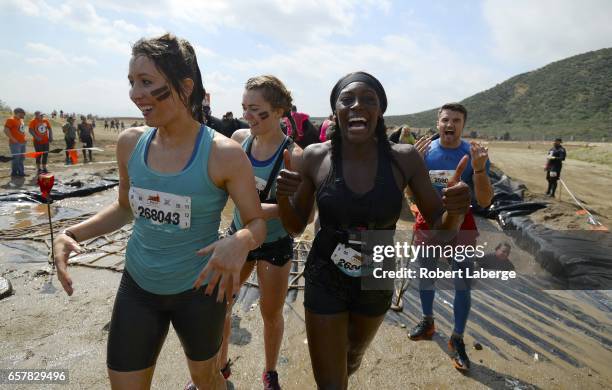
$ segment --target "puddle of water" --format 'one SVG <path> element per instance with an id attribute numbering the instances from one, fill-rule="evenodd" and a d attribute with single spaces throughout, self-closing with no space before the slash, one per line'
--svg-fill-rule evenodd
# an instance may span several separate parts
<path id="1" fill-rule="evenodd" d="M 40 204 L 24 202 L 0 202 L 0 228 L 5 229 L 25 228 L 30 226 L 48 222 L 48 213 L 46 204 Z M 69 208 L 61 207 L 56 203 L 51 205 L 51 212 L 52 220 L 75 217 L 83 213 L 80 211 Z"/>
<path id="2" fill-rule="evenodd" d="M 48 222 L 47 205 L 27 202 L 0 202 L 0 229 L 7 229 L 24 228 L 30 226 Z M 56 220 L 68 218 L 73 218 L 83 214 L 98 211 L 110 204 L 117 198 L 117 189 L 112 189 L 89 196 L 80 198 L 68 198 L 55 202 L 51 204 L 51 212 L 52 220 Z"/>

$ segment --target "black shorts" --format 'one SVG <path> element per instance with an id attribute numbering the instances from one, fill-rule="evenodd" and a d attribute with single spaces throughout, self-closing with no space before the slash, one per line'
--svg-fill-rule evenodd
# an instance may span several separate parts
<path id="1" fill-rule="evenodd" d="M 90 148 L 93 147 L 93 138 L 91 137 L 87 137 L 85 138 L 81 138 L 81 142 L 82 142 L 84 147 L 86 148 Z"/>
<path id="2" fill-rule="evenodd" d="M 393 291 L 379 290 L 363 290 L 361 287 L 361 277 L 348 277 L 347 281 L 350 285 L 348 295 L 344 294 L 338 294 L 322 285 L 318 283 L 314 283 L 306 279 L 304 297 L 304 307 L 315 314 L 336 314 L 344 312 L 348 312 L 360 314 L 366 316 L 376 317 L 385 314 L 390 307 L 393 294 Z"/>
<path id="3" fill-rule="evenodd" d="M 113 310 L 107 348 L 107 365 L 109 369 L 124 372 L 140 370 L 153 366 L 162 347 L 171 323 L 176 331 L 187 357 L 194 361 L 203 361 L 212 358 L 218 351 L 221 345 L 226 308 L 226 302 L 216 303 L 216 291 L 210 296 L 204 295 L 205 285 L 196 291 L 190 290 L 178 294 L 166 295 L 153 294 L 139 287 L 129 274 L 125 271 L 120 283 Z"/>
<path id="4" fill-rule="evenodd" d="M 276 241 L 262 244 L 261 246 L 249 252 L 247 256 L 247 261 L 263 260 L 273 265 L 280 267 L 284 266 L 293 256 L 293 240 L 291 236 L 288 235 L 282 238 L 281 238 Z M 233 222 L 232 225 L 227 231 L 227 235 L 232 235 L 236 231 Z"/>
<path id="5" fill-rule="evenodd" d="M 284 266 L 293 256 L 293 240 L 290 236 L 286 236 L 276 241 L 262 244 L 261 246 L 249 252 L 247 257 L 247 261 L 263 260 L 273 265 L 280 267 Z"/>

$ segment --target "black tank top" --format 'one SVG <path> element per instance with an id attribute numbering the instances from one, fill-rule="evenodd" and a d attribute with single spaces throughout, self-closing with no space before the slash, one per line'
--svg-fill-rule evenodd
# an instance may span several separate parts
<path id="1" fill-rule="evenodd" d="M 340 156 L 333 159 L 330 171 L 324 182 L 317 191 L 316 198 L 320 218 L 321 226 L 334 229 L 363 228 L 381 230 L 393 230 L 399 217 L 402 206 L 402 194 L 395 181 L 392 170 L 392 164 L 387 153 L 378 147 L 378 163 L 374 186 L 371 190 L 363 194 L 355 194 L 349 189 L 343 176 L 342 161 Z"/>
<path id="2" fill-rule="evenodd" d="M 363 194 L 355 194 L 349 189 L 343 176 L 341 155 L 333 158 L 330 171 L 326 178 L 317 191 L 316 198 L 321 226 L 321 230 L 316 235 L 306 264 L 305 277 L 310 281 L 337 290 L 342 290 L 348 279 L 360 279 L 349 277 L 337 268 L 331 259 L 331 255 L 337 244 L 342 241 L 337 233 L 349 230 L 394 230 L 402 208 L 403 193 L 397 186 L 392 170 L 392 162 L 388 152 L 378 147 L 378 163 L 374 186 L 371 190 Z"/>

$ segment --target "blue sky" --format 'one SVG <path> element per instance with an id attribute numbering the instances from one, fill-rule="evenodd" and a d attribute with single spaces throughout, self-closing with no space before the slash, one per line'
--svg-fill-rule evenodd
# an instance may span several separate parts
<path id="1" fill-rule="evenodd" d="M 260 74 L 273 74 L 281 78 L 292 92 L 296 104 L 300 110 L 319 117 L 329 113 L 329 93 L 336 80 L 350 71 L 366 70 L 378 77 L 386 89 L 389 101 L 388 114 L 403 114 L 417 112 L 467 97 L 516 75 L 572 55 L 612 46 L 612 0 L 598 0 L 433 1 L 337 0 L 312 1 L 278 0 L 133 0 L 60 1 L 44 0 L 0 0 L 0 12 L 3 16 L 0 33 L 4 38 L 0 47 L 0 99 L 12 107 L 21 106 L 28 111 L 62 109 L 72 112 L 93 113 L 103 116 L 139 116 L 139 111 L 128 98 L 127 68 L 130 56 L 130 45 L 141 37 L 158 35 L 167 31 L 188 40 L 195 46 L 207 91 L 211 93 L 213 114 L 220 116 L 227 110 L 239 115 L 243 85 L 249 77 Z"/>

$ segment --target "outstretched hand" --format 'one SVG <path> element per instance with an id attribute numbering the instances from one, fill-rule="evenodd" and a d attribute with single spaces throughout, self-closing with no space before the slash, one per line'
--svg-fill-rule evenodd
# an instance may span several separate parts
<path id="1" fill-rule="evenodd" d="M 231 302 L 240 289 L 240 273 L 249 251 L 249 249 L 236 238 L 236 234 L 216 241 L 196 253 L 201 256 L 211 255 L 210 259 L 198 277 L 193 286 L 194 289 L 199 288 L 202 283 L 209 279 L 205 293 L 207 295 L 211 295 L 218 286 L 217 301 L 221 302 L 225 296 L 226 302 Z"/>
<path id="2" fill-rule="evenodd" d="M 70 297 L 73 294 L 74 290 L 72 286 L 72 280 L 67 271 L 68 265 L 68 259 L 71 252 L 81 253 L 83 250 L 81 246 L 73 239 L 65 234 L 60 234 L 54 241 L 54 255 L 55 253 L 54 261 L 57 268 L 57 272 L 58 278 L 63 288 Z"/>
<path id="3" fill-rule="evenodd" d="M 465 183 L 461 181 L 461 176 L 467 166 L 469 158 L 466 154 L 457 165 L 454 176 L 448 181 L 447 187 L 442 190 L 442 200 L 444 208 L 446 209 L 449 215 L 465 215 L 470 207 L 470 193 L 469 186 Z"/>
<path id="4" fill-rule="evenodd" d="M 284 150 L 283 156 L 285 168 L 280 170 L 277 177 L 276 188 L 276 197 L 289 197 L 294 195 L 298 188 L 302 180 L 301 175 L 297 172 L 292 170 L 291 157 L 289 150 Z"/>

